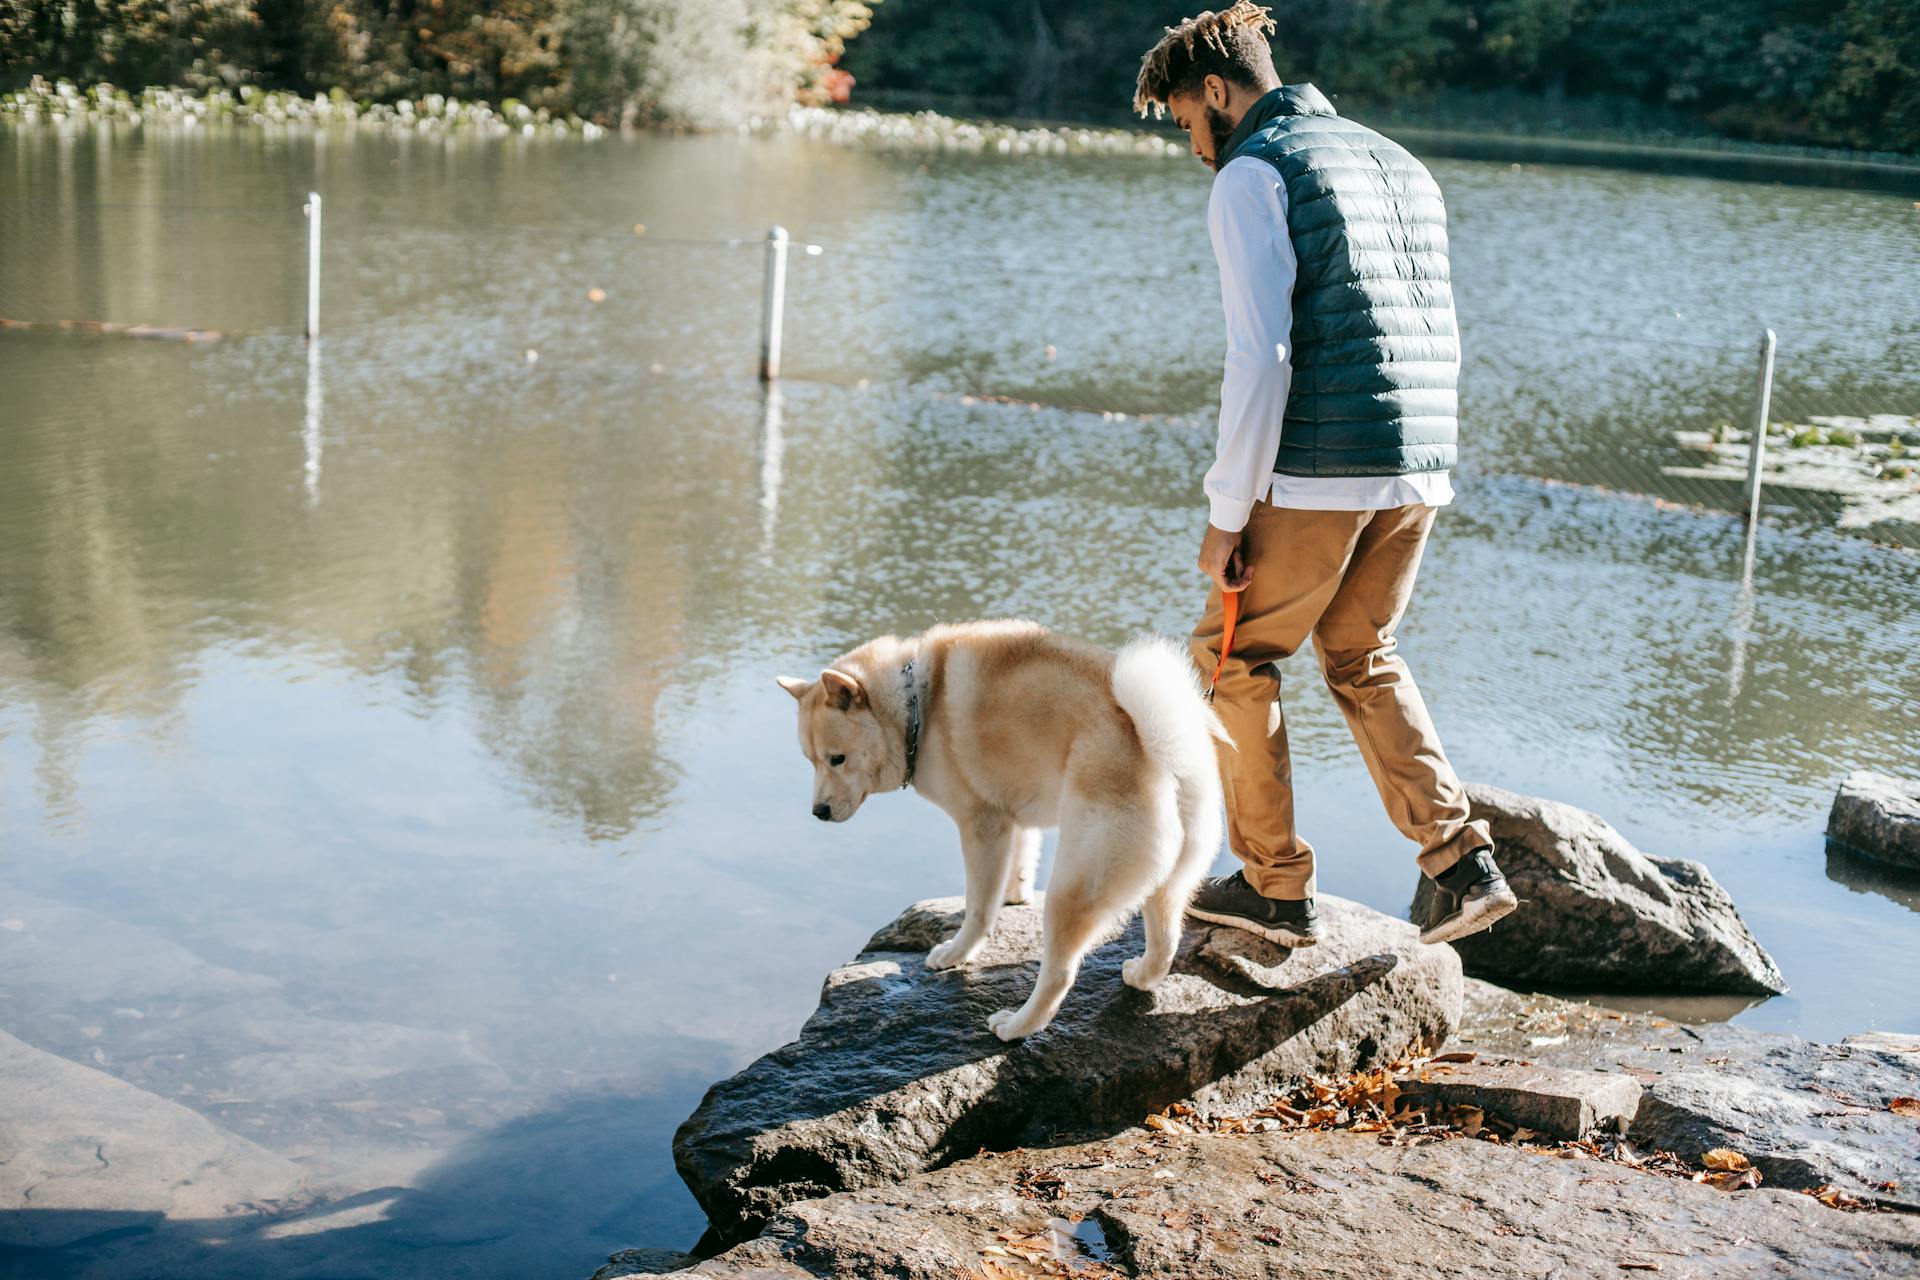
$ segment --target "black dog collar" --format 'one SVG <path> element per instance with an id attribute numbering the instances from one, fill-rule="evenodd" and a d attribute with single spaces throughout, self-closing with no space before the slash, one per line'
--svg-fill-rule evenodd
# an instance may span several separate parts
<path id="1" fill-rule="evenodd" d="M 910 658 L 901 670 L 906 684 L 907 704 L 907 717 L 905 741 L 905 776 L 901 785 L 903 790 L 912 785 L 915 773 L 922 725 L 918 686 L 914 679 L 914 662 Z"/>

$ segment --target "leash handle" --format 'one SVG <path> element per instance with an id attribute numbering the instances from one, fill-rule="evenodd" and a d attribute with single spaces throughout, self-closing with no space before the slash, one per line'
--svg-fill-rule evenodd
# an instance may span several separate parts
<path id="1" fill-rule="evenodd" d="M 1223 633 L 1219 658 L 1206 692 L 1210 701 L 1231 651 L 1241 604 L 1241 591 L 1223 591 Z"/>

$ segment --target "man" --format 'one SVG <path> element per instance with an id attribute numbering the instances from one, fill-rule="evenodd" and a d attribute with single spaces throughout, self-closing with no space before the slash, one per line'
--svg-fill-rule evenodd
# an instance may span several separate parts
<path id="1" fill-rule="evenodd" d="M 1485 929 L 1517 904 L 1495 863 L 1489 829 L 1471 811 L 1394 639 L 1436 511 L 1453 498 L 1448 474 L 1456 459 L 1458 350 L 1441 194 L 1425 167 L 1391 140 L 1341 117 L 1313 85 L 1280 85 L 1265 36 L 1275 28 L 1267 9 L 1245 1 L 1180 22 L 1143 58 L 1134 106 L 1172 116 L 1215 174 L 1207 221 L 1220 273 L 1228 339 L 1216 457 L 1203 482 L 1210 514 L 1198 564 L 1214 583 L 1191 646 L 1204 678 L 1218 672 L 1214 703 L 1237 748 L 1220 752 L 1230 843 L 1244 870 L 1203 883 L 1189 914 L 1239 927 L 1290 947 L 1316 943 L 1314 851 L 1296 830 L 1277 665 L 1313 638 L 1323 670 L 1395 825 L 1419 846 L 1418 866 L 1435 883 L 1422 941 L 1447 941 Z M 1224 665 L 1225 593 L 1239 593 L 1238 623 Z"/>

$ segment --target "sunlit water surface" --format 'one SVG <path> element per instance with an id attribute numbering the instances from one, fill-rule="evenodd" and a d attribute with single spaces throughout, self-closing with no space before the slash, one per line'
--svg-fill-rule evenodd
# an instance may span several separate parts
<path id="1" fill-rule="evenodd" d="M 1102 642 L 1190 626 L 1220 328 L 1199 168 L 1175 161 L 961 159 L 726 138 L 480 143 L 347 136 L 144 138 L 0 131 L 0 315 L 224 329 L 213 346 L 19 331 L 0 340 L 0 1031 L 166 1097 L 297 1162 L 350 1208 L 301 1232 L 228 1240 L 212 1224 L 151 1223 L 60 1253 L 9 1255 L 22 1274 L 583 1277 L 613 1247 L 691 1244 L 703 1224 L 671 1168 L 669 1136 L 708 1084 L 794 1034 L 824 975 L 910 899 L 960 890 L 960 864 L 947 820 L 909 797 L 880 798 L 847 827 L 815 823 L 778 673 L 806 673 L 873 633 L 1014 613 Z M 1646 850 L 1707 861 L 1795 986 L 1739 1021 L 1826 1039 L 1873 1028 L 1919 1032 L 1920 888 L 1825 850 L 1821 829 L 1834 785 L 1851 767 L 1920 768 L 1920 559 L 1829 535 L 1765 529 L 1748 585 L 1733 521 L 1523 478 L 1528 470 L 1589 480 L 1677 417 L 1746 402 L 1749 340 L 1763 323 L 1834 368 L 1904 368 L 1920 323 L 1920 217 L 1894 196 L 1444 161 L 1468 357 L 1461 501 L 1441 519 L 1403 640 L 1462 774 L 1597 809 Z M 1302 821 L 1323 853 L 1323 889 L 1403 912 L 1416 874 L 1313 670 L 1286 673 Z M 761 263 L 753 242 L 776 220 L 826 252 L 793 260 L 785 389 L 764 401 L 753 380 Z M 325 338 L 301 340 L 307 189 L 326 197 Z"/>

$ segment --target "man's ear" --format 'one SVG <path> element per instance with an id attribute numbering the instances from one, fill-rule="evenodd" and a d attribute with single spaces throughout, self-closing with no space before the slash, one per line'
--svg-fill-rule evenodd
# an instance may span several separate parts
<path id="1" fill-rule="evenodd" d="M 803 699 L 812 682 L 801 678 L 782 676 L 777 678 L 779 685 L 797 700 Z"/>
<path id="2" fill-rule="evenodd" d="M 864 706 L 867 700 L 866 691 L 857 677 L 838 670 L 828 669 L 823 672 L 820 678 L 830 695 L 835 698 L 838 709 L 844 711 L 857 706 Z"/>
<path id="3" fill-rule="evenodd" d="M 1224 78 L 1216 74 L 1209 74 L 1203 80 L 1203 94 L 1205 103 L 1217 111 L 1223 111 L 1227 108 L 1230 98 L 1230 90 Z"/>

